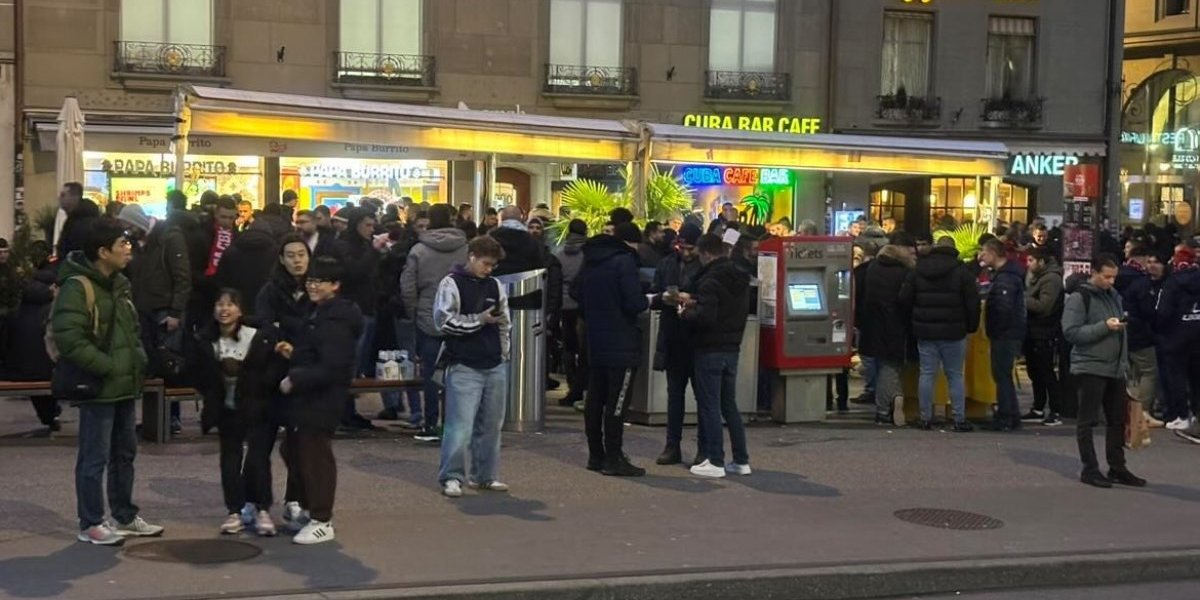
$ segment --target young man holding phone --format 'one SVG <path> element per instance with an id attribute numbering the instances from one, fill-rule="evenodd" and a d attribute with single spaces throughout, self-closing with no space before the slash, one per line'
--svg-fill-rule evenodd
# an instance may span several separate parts
<path id="1" fill-rule="evenodd" d="M 507 368 L 510 346 L 510 318 L 505 291 L 490 273 L 506 254 L 500 244 L 490 236 L 480 236 L 468 244 L 466 264 L 458 267 L 441 281 L 433 304 L 433 323 L 444 341 L 439 362 L 445 365 L 445 423 L 442 440 L 439 479 L 443 495 L 453 498 L 461 497 L 463 482 L 485 491 L 506 492 L 509 487 L 497 479 L 502 427 L 506 413 Z M 472 462 L 469 480 L 466 476 L 465 455 L 469 443 Z"/>

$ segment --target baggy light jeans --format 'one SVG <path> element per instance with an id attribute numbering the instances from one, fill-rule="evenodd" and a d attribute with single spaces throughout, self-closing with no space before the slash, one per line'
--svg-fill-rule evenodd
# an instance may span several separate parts
<path id="1" fill-rule="evenodd" d="M 439 476 L 439 484 L 453 479 L 465 484 L 467 479 L 465 454 L 469 447 L 471 458 L 471 481 L 485 484 L 496 480 L 501 446 L 501 431 L 506 414 L 508 367 L 506 362 L 490 369 L 478 370 L 459 364 L 450 365 L 445 371 L 445 410 Z"/>
<path id="2" fill-rule="evenodd" d="M 957 424 L 965 421 L 965 389 L 964 374 L 966 343 L 965 339 L 952 341 L 940 340 L 921 340 L 917 342 L 920 364 L 918 392 L 920 405 L 920 419 L 925 422 L 931 422 L 935 379 L 940 367 L 946 375 L 954 419 Z"/>

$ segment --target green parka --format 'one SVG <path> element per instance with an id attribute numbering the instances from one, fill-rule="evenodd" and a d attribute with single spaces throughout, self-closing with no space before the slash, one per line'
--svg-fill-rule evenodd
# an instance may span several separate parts
<path id="1" fill-rule="evenodd" d="M 137 314 L 132 302 L 130 281 L 120 272 L 106 279 L 79 250 L 69 254 L 59 270 L 58 279 L 60 287 L 51 318 L 51 324 L 55 342 L 61 356 L 85 370 L 103 378 L 100 392 L 94 402 L 109 403 L 136 398 L 141 395 L 147 359 L 141 344 Z M 81 275 L 92 281 L 95 297 L 95 308 L 99 316 L 99 333 L 94 333 L 92 315 L 88 310 L 85 291 L 82 283 L 71 278 Z M 101 348 L 112 327 L 112 333 L 108 348 Z"/>

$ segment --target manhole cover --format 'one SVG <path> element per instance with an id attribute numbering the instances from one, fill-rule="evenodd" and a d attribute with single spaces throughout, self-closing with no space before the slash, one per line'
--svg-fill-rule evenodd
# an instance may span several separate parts
<path id="1" fill-rule="evenodd" d="M 915 508 L 898 510 L 893 515 L 904 521 L 924 526 L 955 530 L 985 530 L 998 529 L 1004 526 L 1003 521 L 984 515 L 969 512 L 944 509 Z"/>
<path id="2" fill-rule="evenodd" d="M 263 551 L 257 546 L 250 543 L 232 540 L 165 540 L 145 542 L 128 546 L 123 553 L 134 558 L 154 561 L 193 564 L 208 564 L 237 562 L 251 559 L 258 556 Z"/>

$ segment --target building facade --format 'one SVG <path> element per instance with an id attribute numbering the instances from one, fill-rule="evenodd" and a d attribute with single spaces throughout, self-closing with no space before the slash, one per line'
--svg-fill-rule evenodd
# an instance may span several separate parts
<path id="1" fill-rule="evenodd" d="M 1065 0 L 990 0 L 968 3 L 933 0 L 78 0 L 24 0 L 20 88 L 25 192 L 31 209 L 54 202 L 54 119 L 65 97 L 76 96 L 87 118 L 85 185 L 96 200 L 144 201 L 163 195 L 174 167 L 170 141 L 172 91 L 182 83 L 295 94 L 425 104 L 468 109 L 618 119 L 803 135 L 837 132 L 936 138 L 994 139 L 1011 143 L 1023 156 L 1060 158 L 1030 160 L 1033 177 L 1022 160 L 999 192 L 1006 220 L 1028 220 L 1034 212 L 1062 213 L 1060 164 L 1103 155 L 1105 70 L 1104 11 L 1077 11 Z M 406 195 L 429 200 L 459 199 L 446 185 L 459 179 L 453 162 L 433 157 L 398 160 L 383 150 L 294 150 L 275 157 L 226 139 L 198 139 L 189 147 L 185 192 L 214 189 L 260 201 L 285 189 L 302 188 L 305 202 L 333 202 L 360 194 Z M 969 204 L 989 194 L 983 181 L 873 176 L 839 177 L 818 173 L 779 178 L 786 190 L 768 190 L 784 208 L 771 215 L 820 221 L 845 208 L 897 219 L 910 229 L 925 229 L 942 214 L 966 220 L 979 216 Z M 572 176 L 618 177 L 611 167 L 515 163 L 497 168 L 497 195 L 527 207 L 545 202 Z M 709 213 L 715 204 L 762 193 L 757 175 L 699 190 Z"/>

